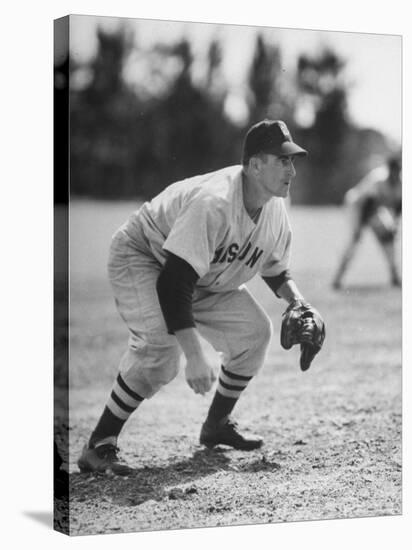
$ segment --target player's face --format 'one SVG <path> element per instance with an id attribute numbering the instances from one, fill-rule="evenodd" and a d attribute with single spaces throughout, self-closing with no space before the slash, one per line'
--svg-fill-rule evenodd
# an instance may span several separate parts
<path id="1" fill-rule="evenodd" d="M 262 159 L 259 172 L 259 181 L 261 189 L 265 194 L 269 196 L 284 197 L 288 196 L 291 183 L 296 174 L 296 171 L 294 165 L 294 156 L 277 156 L 268 154 L 265 159 Z"/>

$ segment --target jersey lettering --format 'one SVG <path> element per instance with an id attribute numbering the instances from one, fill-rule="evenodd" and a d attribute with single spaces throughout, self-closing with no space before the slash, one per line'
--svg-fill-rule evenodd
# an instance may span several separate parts
<path id="1" fill-rule="evenodd" d="M 216 250 L 211 264 L 220 263 L 225 263 L 223 262 L 232 263 L 236 259 L 240 261 L 245 260 L 251 250 L 252 245 L 250 241 L 249 241 L 242 253 L 239 256 L 238 253 L 240 248 L 237 243 L 233 243 L 226 248 L 222 247 Z M 256 263 L 263 253 L 264 251 L 258 247 L 255 247 L 253 251 L 248 258 L 246 262 L 246 265 L 252 268 Z"/>
<path id="2" fill-rule="evenodd" d="M 246 263 L 247 266 L 253 267 L 254 265 L 262 254 L 263 254 L 263 250 L 256 247 L 253 252 L 252 255 Z"/>
<path id="3" fill-rule="evenodd" d="M 221 247 L 215 251 L 215 253 L 214 257 L 212 261 L 212 264 L 218 262 L 221 255 L 224 249 L 224 247 Z"/>
<path id="4" fill-rule="evenodd" d="M 239 250 L 239 247 L 235 242 L 228 247 L 228 256 L 227 261 L 230 263 L 232 263 L 237 256 L 237 254 Z"/>
<path id="5" fill-rule="evenodd" d="M 227 248 L 224 252 L 222 257 L 220 258 L 219 263 L 224 263 L 226 260 L 228 252 L 228 250 Z"/>
<path id="6" fill-rule="evenodd" d="M 248 253 L 251 247 L 251 243 L 249 241 L 245 249 L 242 253 L 238 258 L 240 261 L 244 259 Z"/>

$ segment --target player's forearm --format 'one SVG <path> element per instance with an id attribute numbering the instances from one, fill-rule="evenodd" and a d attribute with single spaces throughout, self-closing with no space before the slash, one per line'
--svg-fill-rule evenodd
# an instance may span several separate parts
<path id="1" fill-rule="evenodd" d="M 156 287 L 160 304 L 167 328 L 169 333 L 173 334 L 182 329 L 194 328 L 195 324 L 192 311 L 192 297 L 195 285 L 198 278 L 197 274 L 189 264 L 179 257 L 170 254 L 158 278 Z"/>
<path id="2" fill-rule="evenodd" d="M 198 357 L 203 356 L 203 354 L 199 332 L 196 328 L 184 328 L 186 329 L 176 330 L 175 332 L 175 336 L 179 343 L 182 349 L 185 356 L 187 360 Z"/>
<path id="3" fill-rule="evenodd" d="M 290 303 L 296 300 L 302 300 L 303 297 L 298 288 L 296 284 L 293 280 L 288 269 L 276 276 L 263 277 L 263 279 L 269 287 L 275 293 L 277 297 L 285 300 Z"/>
<path id="4" fill-rule="evenodd" d="M 296 300 L 304 300 L 304 298 L 293 279 L 287 279 L 277 290 L 277 295 L 281 298 L 290 303 Z"/>

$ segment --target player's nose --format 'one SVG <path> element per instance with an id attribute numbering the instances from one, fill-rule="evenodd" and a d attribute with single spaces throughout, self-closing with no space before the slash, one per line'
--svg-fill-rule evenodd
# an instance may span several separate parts
<path id="1" fill-rule="evenodd" d="M 291 161 L 288 166 L 288 174 L 290 178 L 294 178 L 296 175 L 296 171 L 294 166 L 293 161 Z"/>

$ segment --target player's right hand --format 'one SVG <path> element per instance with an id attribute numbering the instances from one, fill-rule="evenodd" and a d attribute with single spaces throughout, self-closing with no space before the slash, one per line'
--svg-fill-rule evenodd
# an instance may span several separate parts
<path id="1" fill-rule="evenodd" d="M 186 380 L 189 386 L 195 393 L 203 395 L 211 389 L 213 384 L 216 379 L 216 376 L 214 372 L 212 362 L 203 354 L 197 354 L 188 358 L 187 361 L 185 375 L 186 373 Z"/>

